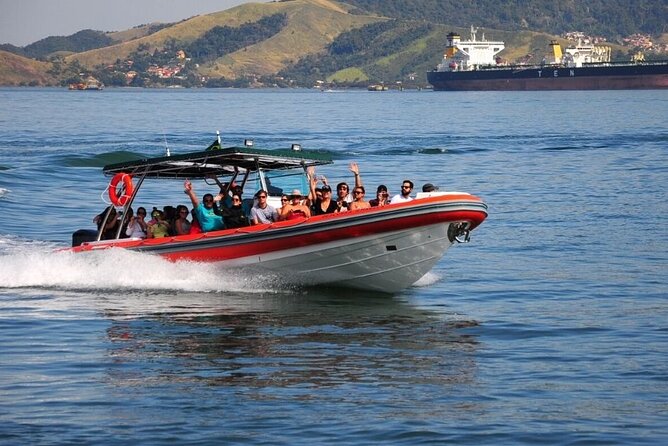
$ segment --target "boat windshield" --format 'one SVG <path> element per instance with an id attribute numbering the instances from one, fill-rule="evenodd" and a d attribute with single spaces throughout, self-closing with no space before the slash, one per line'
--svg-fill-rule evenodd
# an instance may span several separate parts
<path id="1" fill-rule="evenodd" d="M 271 197 L 279 197 L 283 194 L 290 195 L 294 189 L 300 190 L 303 195 L 308 195 L 308 190 L 309 190 L 305 172 L 294 170 L 292 171 L 274 171 L 264 172 L 265 181 L 267 187 L 267 191 Z"/>

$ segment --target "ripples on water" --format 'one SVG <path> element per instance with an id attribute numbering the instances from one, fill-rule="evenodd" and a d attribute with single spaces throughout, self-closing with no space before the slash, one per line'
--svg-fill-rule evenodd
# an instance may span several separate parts
<path id="1" fill-rule="evenodd" d="M 0 320 L 0 442 L 11 444 L 127 443 L 182 444 L 421 444 L 466 443 L 661 444 L 667 440 L 668 405 L 666 272 L 668 240 L 664 216 L 668 214 L 666 142 L 667 92 L 401 93 L 201 90 L 167 91 L 107 90 L 90 94 L 47 89 L 0 90 Z M 300 289 L 269 279 L 120 251 L 77 256 L 57 250 L 68 245 L 72 230 L 92 226 L 91 219 L 104 205 L 101 166 L 124 159 L 163 154 L 166 143 L 173 153 L 206 147 L 217 129 L 229 145 L 250 136 L 262 147 L 287 147 L 293 142 L 332 154 L 338 163 L 325 171 L 330 179 L 349 178 L 348 161 L 359 160 L 367 190 L 383 182 L 394 192 L 405 177 L 479 195 L 490 204 L 490 218 L 474 233 L 471 244 L 454 247 L 439 264 L 413 287 L 392 297 L 324 289 Z M 150 201 L 165 191 L 147 186 Z"/>

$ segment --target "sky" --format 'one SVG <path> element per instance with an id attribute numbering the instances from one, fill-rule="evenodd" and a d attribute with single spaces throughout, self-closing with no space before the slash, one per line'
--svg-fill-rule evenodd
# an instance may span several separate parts
<path id="1" fill-rule="evenodd" d="M 250 3 L 251 0 L 0 0 L 0 44 L 9 43 L 18 46 L 24 46 L 49 36 L 67 36 L 84 29 L 90 29 L 102 31 L 120 31 L 151 22 L 175 22 L 192 16 L 225 10 L 243 3 Z M 268 0 L 252 0 L 255 2 L 265 2 Z"/>

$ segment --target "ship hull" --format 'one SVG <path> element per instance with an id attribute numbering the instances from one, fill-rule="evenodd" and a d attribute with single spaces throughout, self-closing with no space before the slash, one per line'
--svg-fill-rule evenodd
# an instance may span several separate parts
<path id="1" fill-rule="evenodd" d="M 483 91 L 488 90 L 499 91 L 572 90 L 609 90 L 632 89 L 661 89 L 668 88 L 668 63 L 651 64 L 605 65 L 567 68 L 559 67 L 509 67 L 460 72 L 443 72 L 433 71 L 427 73 L 428 82 L 438 91 Z"/>

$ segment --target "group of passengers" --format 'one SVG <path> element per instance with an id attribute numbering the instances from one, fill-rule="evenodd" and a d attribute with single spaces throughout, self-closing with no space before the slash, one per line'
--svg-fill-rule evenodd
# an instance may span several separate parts
<path id="1" fill-rule="evenodd" d="M 151 217 L 148 221 L 146 208 L 139 207 L 135 216 L 132 207 L 127 209 L 125 218 L 117 212 L 114 206 L 108 207 L 101 213 L 96 216 L 93 220 L 101 234 L 100 240 L 115 239 L 120 227 L 122 227 L 119 234 L 121 238 L 156 238 L 202 232 L 195 218 L 191 221 L 187 219 L 190 212 L 186 206 L 180 205 L 175 208 L 171 206 L 165 206 L 163 211 L 154 207 L 151 213 Z M 109 214 L 105 221 L 107 213 Z M 104 221 L 104 229 L 102 226 Z"/>
<path id="2" fill-rule="evenodd" d="M 307 178 L 310 190 L 308 195 L 304 195 L 297 189 L 281 196 L 281 207 L 277 209 L 268 204 L 268 192 L 262 189 L 255 194 L 252 207 L 245 208 L 242 186 L 237 185 L 221 184 L 215 177 L 221 192 L 215 196 L 210 193 L 203 194 L 201 202 L 196 195 L 192 184 L 188 179 L 184 183 L 184 193 L 188 195 L 192 204 L 192 212 L 185 205 L 179 205 L 175 208 L 166 205 L 163 212 L 154 207 L 151 213 L 151 220 L 145 221 L 147 214 L 145 207 L 139 207 L 136 216 L 132 216 L 132 208 L 128 208 L 126 218 L 119 219 L 113 206 L 108 208 L 94 219 L 98 226 L 98 232 L 102 232 L 101 239 L 114 239 L 118 232 L 118 228 L 122 223 L 121 237 L 144 238 L 158 238 L 168 236 L 190 234 L 235 228 L 327 214 L 358 210 L 410 201 L 414 184 L 409 180 L 403 180 L 401 191 L 390 199 L 388 188 L 382 184 L 377 187 L 375 199 L 365 200 L 365 191 L 357 163 L 352 162 L 349 167 L 354 176 L 355 184 L 351 194 L 347 182 L 339 182 L 336 187 L 336 198 L 332 198 L 332 189 L 325 176 L 316 176 L 314 167 L 307 168 Z M 428 182 L 423 187 L 423 192 L 432 192 L 439 189 Z M 101 227 L 106 211 L 111 212 L 103 229 Z M 192 220 L 188 220 L 188 215 L 192 215 Z"/>

